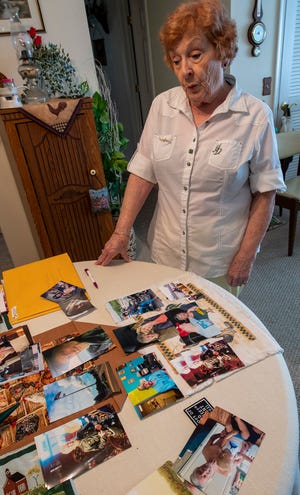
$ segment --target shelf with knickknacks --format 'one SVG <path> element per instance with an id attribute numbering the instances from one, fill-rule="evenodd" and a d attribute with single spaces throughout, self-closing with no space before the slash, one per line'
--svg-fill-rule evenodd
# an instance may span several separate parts
<path id="1" fill-rule="evenodd" d="M 47 93 L 40 87 L 39 82 L 40 69 L 34 60 L 33 54 L 34 46 L 33 40 L 25 27 L 22 23 L 19 17 L 18 8 L 12 14 L 10 20 L 10 26 L 12 43 L 16 51 L 17 57 L 19 63 L 18 67 L 18 71 L 22 78 L 25 82 L 23 99 L 24 103 L 29 104 L 43 103 L 47 101 L 48 97 Z"/>
<path id="2" fill-rule="evenodd" d="M 95 61 L 96 70 L 98 79 L 99 90 L 93 94 L 93 106 L 97 135 L 102 158 L 104 172 L 107 185 L 110 208 L 115 225 L 119 216 L 128 176 L 126 171 L 128 162 L 123 152 L 126 148 L 128 140 L 124 135 L 123 125 L 118 121 L 116 105 L 112 100 L 110 89 L 99 61 Z M 136 238 L 134 228 L 132 228 L 130 233 L 127 251 L 130 258 L 135 260 L 136 256 Z"/>
<path id="3" fill-rule="evenodd" d="M 23 103 L 28 104 L 44 103 L 50 98 L 79 98 L 84 96 L 89 89 L 87 81 L 78 82 L 77 77 L 76 70 L 72 63 L 69 55 L 61 46 L 51 42 L 44 44 L 41 36 L 37 34 L 37 31 L 33 26 L 27 31 L 20 19 L 18 13 L 18 8 L 12 14 L 10 21 L 11 36 L 13 45 L 15 49 L 19 63 L 18 70 L 24 81 L 24 92 L 22 95 Z"/>
<path id="4" fill-rule="evenodd" d="M 292 103 L 290 104 L 286 102 L 283 102 L 280 107 L 283 112 L 283 114 L 281 118 L 281 125 L 279 133 L 280 132 L 288 132 L 293 130 L 291 120 L 291 108 L 296 105 L 298 104 L 296 103 Z"/>

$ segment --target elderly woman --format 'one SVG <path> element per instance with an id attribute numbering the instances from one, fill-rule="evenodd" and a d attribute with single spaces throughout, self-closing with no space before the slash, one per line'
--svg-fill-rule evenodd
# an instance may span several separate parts
<path id="1" fill-rule="evenodd" d="M 235 23 L 228 16 L 220 0 L 200 0 L 181 4 L 168 17 L 160 32 L 160 39 L 165 52 L 166 62 L 178 78 L 180 85 L 159 95 L 154 99 L 136 152 L 128 166 L 130 175 L 120 217 L 115 230 L 98 259 L 97 264 L 107 265 L 114 256 L 120 253 L 125 260 L 129 261 L 126 251 L 129 232 L 141 207 L 154 185 L 158 184 L 158 200 L 149 233 L 152 258 L 155 262 L 191 271 L 222 285 L 236 293 L 238 287 L 247 283 L 252 267 L 272 214 L 276 189 L 284 190 L 271 110 L 266 104 L 238 88 L 234 78 L 225 72 L 237 52 L 237 37 Z"/>

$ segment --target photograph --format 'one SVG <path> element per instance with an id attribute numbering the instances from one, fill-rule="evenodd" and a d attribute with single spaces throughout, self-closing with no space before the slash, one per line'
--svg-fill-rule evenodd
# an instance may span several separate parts
<path id="1" fill-rule="evenodd" d="M 4 364 L 9 358 L 17 356 L 17 353 L 6 337 L 0 337 L 0 365 L 2 368 Z"/>
<path id="2" fill-rule="evenodd" d="M 194 291 L 186 285 L 179 281 L 171 281 L 159 287 L 159 288 L 167 298 L 170 301 L 172 301 L 186 298 L 195 300 L 200 299 L 204 296 L 198 291 L 196 292 Z"/>
<path id="3" fill-rule="evenodd" d="M 126 296 L 119 298 L 113 300 L 106 303 L 106 307 L 109 312 L 116 323 L 118 323 L 130 318 L 149 312 L 154 311 L 158 311 L 164 307 L 164 303 L 155 292 L 151 289 L 145 289 L 145 290 Z"/>
<path id="4" fill-rule="evenodd" d="M 1 388 L 0 401 L 0 422 L 1 426 L 0 437 L 0 448 L 9 447 L 14 443 L 24 439 L 34 431 L 39 431 L 39 429 L 48 424 L 46 403 L 43 391 L 43 385 L 49 381 L 47 370 L 43 370 L 38 373 L 22 377 L 7 383 Z M 34 425 L 38 425 L 36 430 Z"/>
<path id="5" fill-rule="evenodd" d="M 63 281 L 59 281 L 52 287 L 40 296 L 45 299 L 49 300 L 58 304 L 64 312 L 68 318 L 72 319 L 76 319 L 91 312 L 95 310 L 95 308 L 91 303 L 86 294 L 85 289 L 78 287 Z"/>
<path id="6" fill-rule="evenodd" d="M 79 411 L 87 407 L 91 407 L 113 395 L 120 392 L 120 388 L 111 368 L 110 364 L 107 362 L 99 365 L 92 366 L 87 370 L 82 370 L 78 369 L 77 373 L 44 386 L 44 393 L 47 406 L 49 419 L 50 423 Z"/>
<path id="7" fill-rule="evenodd" d="M 140 419 L 157 412 L 173 404 L 184 397 L 172 378 L 169 375 L 154 353 L 149 353 L 127 362 L 120 366 L 117 370 L 122 384 L 134 408 Z"/>
<path id="8" fill-rule="evenodd" d="M 160 495 L 164 494 L 173 495 L 191 495 L 191 491 L 187 489 L 185 481 L 181 479 L 173 469 L 171 461 L 166 461 L 165 463 L 149 475 L 128 492 L 127 495 L 151 495 L 155 494 Z M 200 491 L 196 492 L 200 494 Z"/>
<path id="9" fill-rule="evenodd" d="M 178 333 L 172 321 L 163 313 L 162 314 L 147 318 L 140 316 L 135 323 L 129 325 L 116 328 L 113 331 L 121 346 L 125 353 L 128 354 L 135 352 L 148 345 L 159 341 L 160 342 L 177 335 Z"/>
<path id="10" fill-rule="evenodd" d="M 69 479 L 74 478 L 91 469 L 131 447 L 130 442 L 117 414 L 111 406 L 103 406 L 103 408 L 96 409 L 91 411 L 87 414 L 79 417 L 60 426 L 35 437 L 35 441 L 46 487 L 50 488 Z"/>
<path id="11" fill-rule="evenodd" d="M 194 345 L 204 340 L 221 334 L 221 328 L 212 321 L 215 317 L 213 311 L 209 308 L 200 307 L 196 302 L 173 303 L 165 307 L 166 311 L 157 315 L 148 318 L 143 315 L 136 316 L 134 323 L 114 329 L 114 333 L 123 349 L 126 354 L 129 354 L 156 342 L 161 343 L 178 336 L 185 347 Z"/>
<path id="12" fill-rule="evenodd" d="M 32 27 L 36 28 L 37 32 L 44 32 L 45 28 L 40 7 L 38 0 L 0 0 L 0 35 L 10 35 L 11 30 L 10 23 L 10 19 L 13 13 L 18 11 L 19 17 L 22 23 L 28 29 Z"/>
<path id="13" fill-rule="evenodd" d="M 47 413 L 44 407 L 40 407 L 42 408 L 37 409 L 32 413 L 17 420 L 15 428 L 15 441 L 18 442 L 22 440 L 27 436 L 31 435 L 36 434 L 39 428 L 47 425 Z"/>
<path id="14" fill-rule="evenodd" d="M 170 360 L 170 363 L 180 375 L 191 387 L 195 387 L 199 384 L 214 377 L 221 375 L 234 370 L 242 368 L 244 364 L 224 339 L 212 339 L 202 344 L 196 345 L 188 349 L 184 349 L 179 356 Z"/>
<path id="15" fill-rule="evenodd" d="M 208 339 L 221 333 L 221 328 L 213 322 L 214 313 L 211 308 L 202 307 L 195 302 L 191 302 L 189 303 L 185 303 L 178 305 L 170 305 L 166 307 L 165 314 L 175 327 L 182 341 L 187 345 L 193 345 L 205 339 Z"/>
<path id="16" fill-rule="evenodd" d="M 101 327 L 99 326 L 95 328 L 53 347 L 43 351 L 43 355 L 50 370 L 53 377 L 55 378 L 77 367 L 86 362 L 96 358 L 114 348 L 115 346 L 112 341 Z"/>
<path id="17" fill-rule="evenodd" d="M 183 448 L 172 468 L 187 482 L 187 486 L 193 493 L 193 488 L 200 490 L 207 495 L 237 495 L 256 456 L 264 436 L 263 432 L 249 423 L 220 408 L 216 408 L 216 412 L 207 412 L 202 416 L 200 425 L 196 427 L 193 433 Z M 213 418 L 221 417 L 222 423 Z"/>
<path id="18" fill-rule="evenodd" d="M 5 338 L 0 338 L 2 342 L 0 352 L 3 351 L 1 355 L 6 354 L 5 360 L 1 362 L 0 369 L 0 386 L 18 378 L 35 374 L 44 369 L 44 363 L 39 344 L 30 345 L 18 353 L 14 351 L 10 354 L 7 354 L 8 346 L 6 346 L 7 342 Z"/>
<path id="19" fill-rule="evenodd" d="M 72 481 L 67 481 L 64 483 L 57 485 L 49 491 L 45 486 L 44 480 L 37 453 L 35 444 L 34 443 L 26 447 L 16 450 L 0 458 L 0 495 L 16 494 L 37 495 L 76 495 L 75 487 Z"/>
<path id="20" fill-rule="evenodd" d="M 0 342 L 0 365 L 2 365 L 7 357 L 7 355 L 12 355 L 12 351 L 9 346 L 11 346 L 15 352 L 17 354 L 25 350 L 29 345 L 34 343 L 29 331 L 27 325 L 24 325 L 1 333 Z"/>

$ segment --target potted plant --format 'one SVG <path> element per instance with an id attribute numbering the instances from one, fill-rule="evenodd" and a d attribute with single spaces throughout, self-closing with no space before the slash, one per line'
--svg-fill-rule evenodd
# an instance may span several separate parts
<path id="1" fill-rule="evenodd" d="M 111 209 L 114 222 L 118 219 L 126 185 L 127 177 L 127 166 L 128 162 L 123 151 L 125 150 L 129 140 L 124 135 L 123 125 L 118 121 L 116 108 L 114 103 L 111 98 L 110 89 L 107 83 L 100 63 L 96 62 L 96 68 L 99 85 L 99 93 L 97 90 L 93 95 L 93 108 L 97 134 L 109 196 Z M 128 253 L 131 258 L 135 258 L 136 252 L 136 242 L 134 230 L 132 227 L 128 247 Z"/>

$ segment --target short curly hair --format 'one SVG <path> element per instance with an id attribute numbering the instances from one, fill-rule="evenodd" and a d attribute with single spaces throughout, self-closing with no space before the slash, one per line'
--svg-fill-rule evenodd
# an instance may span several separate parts
<path id="1" fill-rule="evenodd" d="M 236 22 L 230 18 L 223 4 L 218 0 L 199 0 L 195 1 L 185 2 L 181 4 L 172 12 L 168 16 L 159 33 L 160 40 L 165 53 L 165 60 L 168 66 L 172 68 L 172 62 L 170 53 L 185 35 L 191 35 L 203 33 L 211 43 L 216 47 L 218 60 L 225 61 L 228 65 L 233 60 L 238 50 Z"/>

